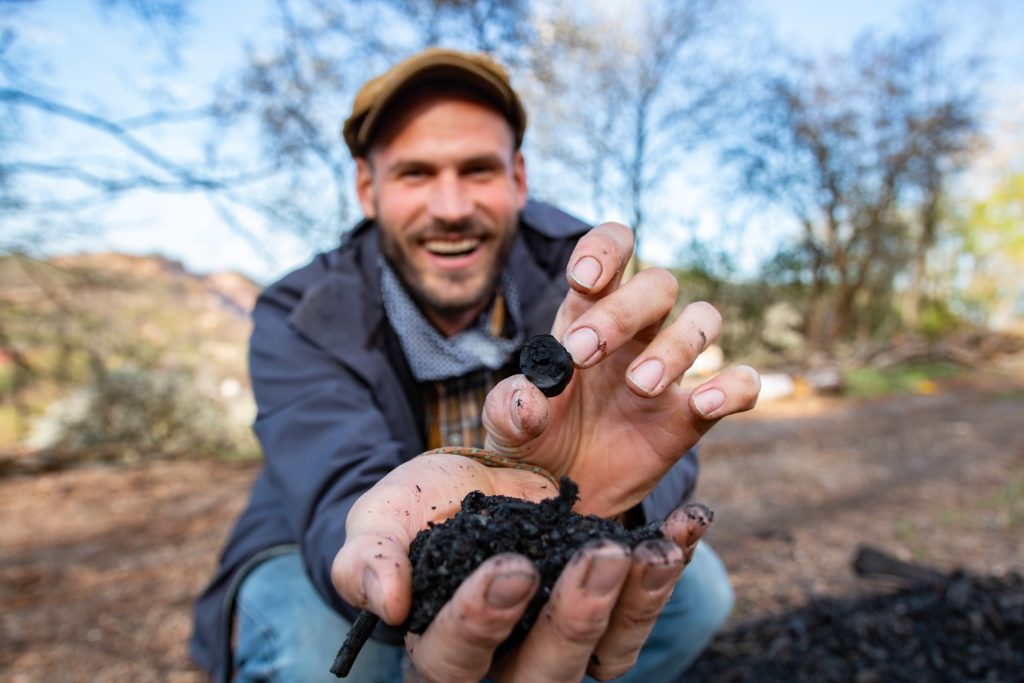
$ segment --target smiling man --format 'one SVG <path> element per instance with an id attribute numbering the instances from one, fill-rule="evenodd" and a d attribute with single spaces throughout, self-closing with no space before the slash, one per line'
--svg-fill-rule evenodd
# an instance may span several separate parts
<path id="1" fill-rule="evenodd" d="M 409 87 L 389 105 L 390 114 L 378 124 L 374 147 L 363 157 L 357 157 L 357 194 L 366 217 L 378 223 L 383 255 L 416 301 L 426 318 L 448 337 L 465 329 L 490 303 L 516 233 L 519 212 L 525 204 L 527 193 L 525 164 L 507 120 L 473 89 L 452 83 Z"/>
<path id="2" fill-rule="evenodd" d="M 688 394 L 677 381 L 720 328 L 720 317 L 709 304 L 693 303 L 669 321 L 677 293 L 674 277 L 660 269 L 645 270 L 623 284 L 619 278 L 632 252 L 632 233 L 620 224 L 589 227 L 548 205 L 530 201 L 521 146 L 527 116 L 503 69 L 486 56 L 434 49 L 413 56 L 362 87 L 342 131 L 357 166 L 356 189 L 365 218 L 340 245 L 262 292 L 253 313 L 250 367 L 259 412 L 255 424 L 266 462 L 222 555 L 219 572 L 197 603 L 192 654 L 222 681 L 330 681 L 329 666 L 358 609 L 369 609 L 383 620 L 357 661 L 350 681 L 578 681 L 583 678 L 675 681 L 726 619 L 732 601 L 728 578 L 715 553 L 698 542 L 710 520 L 704 508 L 686 504 L 696 480 L 696 443 L 721 417 L 753 407 L 760 382 L 752 368 L 732 368 Z M 610 542 L 581 549 L 556 584 L 542 615 L 519 648 L 494 656 L 539 587 L 537 571 L 524 556 L 492 557 L 468 579 L 422 635 L 400 636 L 412 592 L 408 547 L 417 530 L 454 514 L 464 494 L 474 490 L 540 501 L 553 493 L 539 470 L 578 481 L 581 499 L 576 509 L 634 523 L 663 518 L 665 539 L 643 543 L 632 552 Z M 549 399 L 517 373 L 516 358 L 527 338 L 549 332 L 564 342 L 578 369 L 563 394 Z M 529 468 L 493 468 L 471 455 L 452 452 L 471 445 Z"/>

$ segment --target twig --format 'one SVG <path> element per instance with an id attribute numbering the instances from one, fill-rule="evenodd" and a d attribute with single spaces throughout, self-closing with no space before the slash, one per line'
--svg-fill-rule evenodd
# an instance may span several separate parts
<path id="1" fill-rule="evenodd" d="M 345 640 L 338 652 L 330 670 L 336 677 L 341 678 L 347 677 L 354 662 L 360 651 L 379 621 L 379 617 L 363 609 L 358 615 L 347 635 Z"/>
<path id="2" fill-rule="evenodd" d="M 948 577 L 933 567 L 905 562 L 874 547 L 863 545 L 858 550 L 854 563 L 854 570 L 859 575 L 868 577 L 875 576 L 886 576 L 901 580 L 905 583 L 924 583 L 938 589 L 944 587 L 948 582 Z"/>

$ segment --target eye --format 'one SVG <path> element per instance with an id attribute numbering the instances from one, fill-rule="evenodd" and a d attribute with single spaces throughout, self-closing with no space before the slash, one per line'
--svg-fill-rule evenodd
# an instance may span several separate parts
<path id="1" fill-rule="evenodd" d="M 496 171 L 494 164 L 480 163 L 478 164 L 474 164 L 468 167 L 464 170 L 464 174 L 471 177 L 487 177 L 493 175 Z"/>

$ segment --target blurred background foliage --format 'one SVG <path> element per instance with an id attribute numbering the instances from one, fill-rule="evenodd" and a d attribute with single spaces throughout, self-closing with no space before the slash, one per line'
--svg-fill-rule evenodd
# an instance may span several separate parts
<path id="1" fill-rule="evenodd" d="M 0 452 L 37 457 L 38 468 L 71 459 L 128 460 L 156 457 L 244 456 L 256 452 L 247 428 L 253 410 L 245 373 L 246 314 L 260 285 L 241 276 L 195 276 L 167 259 L 104 254 L 54 257 L 69 240 L 104 236 L 120 203 L 141 193 L 203 196 L 229 229 L 272 251 L 274 235 L 298 236 L 313 249 L 330 247 L 358 216 L 351 189 L 353 168 L 337 130 L 358 85 L 396 60 L 430 44 L 491 52 L 508 65 L 532 112 L 526 147 L 533 193 L 592 220 L 616 217 L 635 228 L 641 263 L 668 266 L 680 280 L 681 304 L 704 298 L 719 307 L 727 321 L 720 344 L 729 362 L 741 360 L 795 375 L 821 367 L 836 368 L 856 396 L 903 389 L 1021 349 L 1024 312 L 1024 147 L 1014 135 L 996 137 L 984 27 L 958 25 L 948 3 L 909 4 L 905 22 L 886 33 L 870 31 L 822 56 L 779 41 L 751 3 L 720 0 L 650 0 L 630 4 L 504 0 L 275 0 L 272 26 L 245 47 L 245 60 L 196 101 L 175 97 L 172 87 L 195 5 L 185 0 L 97 0 L 109 22 L 129 23 L 156 42 L 164 56 L 151 75 L 158 86 L 140 89 L 145 111 L 65 98 L 21 34 L 38 3 L 0 2 L 0 365 Z M 91 146 L 53 153 L 37 142 L 67 126 Z M 678 198 L 698 174 L 710 189 L 702 206 L 680 208 Z M 698 224 L 711 213 L 726 237 L 702 238 Z M 738 245 L 767 244 L 753 262 Z"/>

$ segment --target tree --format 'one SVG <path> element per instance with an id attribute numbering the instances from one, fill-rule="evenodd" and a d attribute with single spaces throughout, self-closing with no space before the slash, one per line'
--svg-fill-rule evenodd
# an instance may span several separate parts
<path id="1" fill-rule="evenodd" d="M 919 291 L 927 253 L 941 227 L 941 199 L 979 135 L 981 101 L 976 58 L 956 60 L 948 56 L 950 37 L 927 26 L 885 39 L 864 33 L 848 53 L 821 60 L 792 57 L 786 69 L 768 79 L 763 102 L 751 110 L 750 136 L 727 152 L 726 159 L 738 169 L 744 189 L 788 211 L 802 228 L 800 243 L 808 289 L 806 332 L 813 344 L 828 350 L 854 331 L 858 311 L 864 314 L 881 303 L 890 306 L 898 275 L 906 276 Z"/>
<path id="2" fill-rule="evenodd" d="M 345 0 L 339 3 L 322 0 L 276 0 L 279 34 L 270 49 L 250 49 L 247 65 L 220 88 L 221 115 L 217 136 L 219 145 L 232 134 L 259 141 L 255 151 L 263 167 L 274 169 L 266 181 L 252 187 L 244 196 L 248 206 L 268 215 L 273 226 L 300 234 L 315 245 L 327 246 L 357 217 L 352 196 L 353 166 L 338 131 L 358 87 L 372 74 L 381 73 L 395 61 L 425 47 L 438 44 L 494 53 L 514 64 L 529 34 L 528 0 Z"/>
<path id="3" fill-rule="evenodd" d="M 1009 170 L 989 196 L 974 203 L 963 228 L 962 236 L 964 249 L 960 254 L 965 255 L 969 281 L 967 292 L 970 301 L 980 307 L 993 327 L 1007 329 L 1016 326 L 1019 331 L 1024 331 L 1024 226 L 1024 170 Z"/>
<path id="4" fill-rule="evenodd" d="M 68 100 L 60 90 L 45 80 L 44 60 L 21 43 L 18 21 L 33 8 L 30 3 L 4 3 L 0 8 L 5 27 L 0 38 L 0 148 L 0 207 L 4 210 L 6 227 L 0 252 L 40 252 L 39 247 L 74 235 L 96 230 L 104 209 L 140 190 L 170 193 L 194 192 L 215 195 L 261 175 L 250 172 L 208 173 L 204 161 L 189 160 L 154 142 L 153 132 L 169 126 L 187 126 L 212 119 L 213 109 L 209 104 L 180 108 L 169 102 L 132 114 Z M 173 66 L 177 59 L 177 42 L 189 17 L 187 0 L 105 0 L 97 3 L 105 12 L 126 14 L 155 36 L 163 47 L 166 64 Z M 91 141 L 90 150 L 55 149 L 43 143 L 56 131 L 65 132 L 65 138 Z"/>
<path id="5" fill-rule="evenodd" d="M 13 360 L 13 377 L 6 397 L 22 419 L 38 408 L 39 397 L 50 398 L 54 389 L 86 384 L 103 385 L 114 364 L 129 359 L 141 366 L 156 365 L 156 357 L 136 336 L 113 334 L 83 300 L 97 285 L 94 274 L 37 259 L 72 238 L 103 232 L 109 211 L 126 198 L 143 191 L 205 194 L 215 202 L 260 173 L 247 172 L 210 173 L 204 161 L 186 157 L 153 133 L 172 127 L 190 127 L 213 118 L 209 104 L 187 107 L 144 93 L 145 111 L 129 112 L 69 95 L 50 83 L 44 58 L 23 39 L 22 28 L 32 22 L 33 3 L 0 3 L 0 165 L 0 210 L 3 214 L 0 254 L 0 351 Z M 161 68 L 173 68 L 178 60 L 178 44 L 189 17 L 187 0 L 102 0 L 94 4 L 112 21 L 124 15 L 133 28 L 147 32 L 161 45 Z M 106 282 L 107 289 L 129 288 L 123 281 Z"/>
<path id="6" fill-rule="evenodd" d="M 727 69 L 723 47 L 732 45 L 737 22 L 729 10 L 737 7 L 717 0 L 689 1 L 654 0 L 637 5 L 613 5 L 605 10 L 573 2 L 538 19 L 538 41 L 534 46 L 531 66 L 536 79 L 532 110 L 544 113 L 535 119 L 534 137 L 541 156 L 552 157 L 573 175 L 582 177 L 589 186 L 589 199 L 594 214 L 601 217 L 614 210 L 621 212 L 634 230 L 638 246 L 656 226 L 650 211 L 665 180 L 681 168 L 688 152 L 713 139 L 727 102 L 726 95 L 737 80 L 735 72 Z"/>

